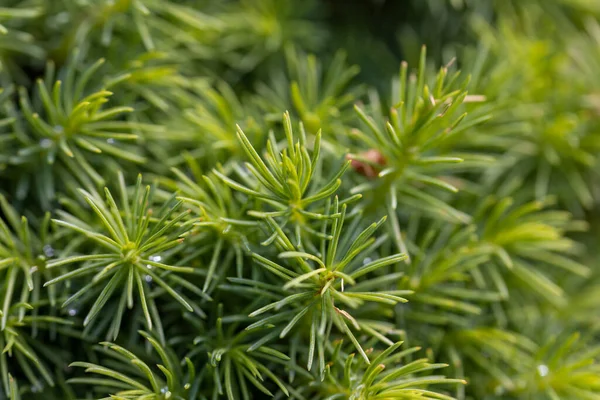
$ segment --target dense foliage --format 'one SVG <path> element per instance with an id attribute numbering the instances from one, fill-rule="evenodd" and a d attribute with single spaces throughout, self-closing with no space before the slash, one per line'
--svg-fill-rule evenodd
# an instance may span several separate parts
<path id="1" fill-rule="evenodd" d="M 595 0 L 322 0 L 1 0 L 0 5 L 0 400 L 137 399 L 141 400 L 258 399 L 264 398 L 381 400 L 388 399 L 600 399 L 600 265 L 596 262 L 600 228 L 600 3 Z"/>

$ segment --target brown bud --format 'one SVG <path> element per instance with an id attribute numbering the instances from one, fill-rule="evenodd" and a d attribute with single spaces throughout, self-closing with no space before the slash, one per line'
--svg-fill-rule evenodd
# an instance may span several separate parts
<path id="1" fill-rule="evenodd" d="M 380 151 L 374 149 L 370 149 L 367 151 L 359 154 L 359 158 L 369 161 L 368 163 L 354 158 L 352 154 L 347 154 L 347 159 L 351 159 L 351 167 L 356 171 L 362 175 L 370 179 L 376 178 L 381 170 L 380 166 L 382 167 L 386 165 L 386 160 Z"/>

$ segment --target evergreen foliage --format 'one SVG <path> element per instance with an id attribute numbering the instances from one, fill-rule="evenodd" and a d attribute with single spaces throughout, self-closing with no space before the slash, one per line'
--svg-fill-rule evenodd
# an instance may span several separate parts
<path id="1" fill-rule="evenodd" d="M 397 1 L 201 0 L 4 0 L 0 2 L 0 400 L 117 399 L 123 400 L 286 399 L 411 400 L 600 399 L 600 266 L 597 262 L 599 233 L 600 91 L 600 7 L 595 0 L 427 0 Z"/>

